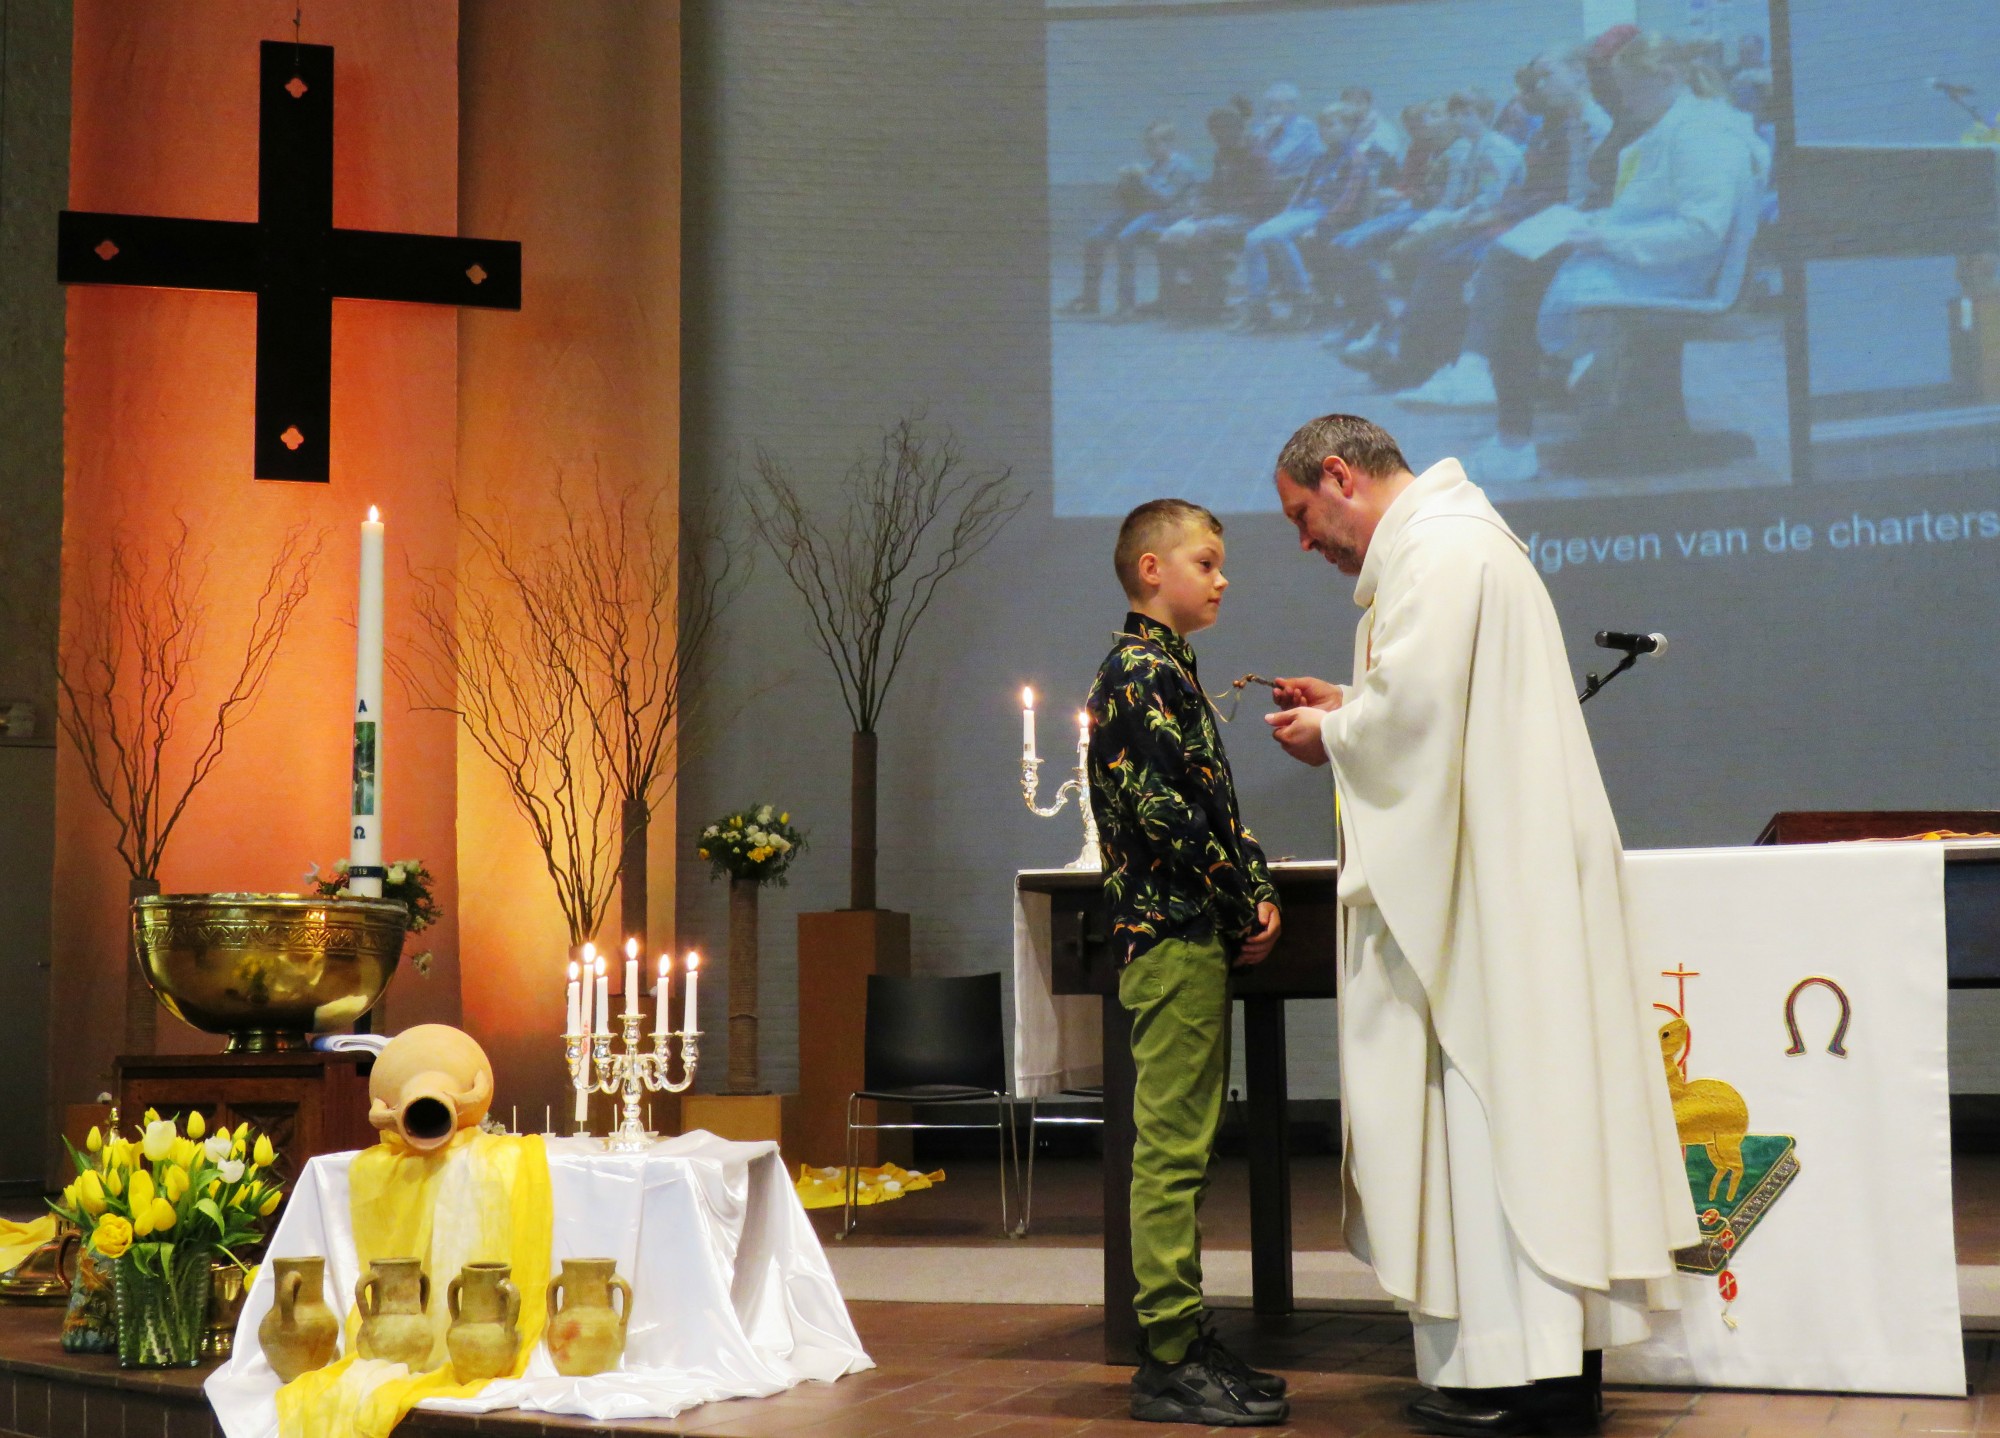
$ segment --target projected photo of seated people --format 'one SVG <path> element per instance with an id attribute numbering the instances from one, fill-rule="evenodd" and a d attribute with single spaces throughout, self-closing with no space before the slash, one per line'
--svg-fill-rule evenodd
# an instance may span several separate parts
<path id="1" fill-rule="evenodd" d="M 1793 423 L 1783 268 L 1761 231 L 1772 219 L 1772 68 L 1765 3 L 1661 0 L 1631 10 L 1660 29 L 1587 23 L 1606 9 L 1577 0 L 1385 0 L 1284 6 L 1088 7 L 1084 19 L 1051 10 L 1046 37 L 1052 307 L 1096 314 L 1104 264 L 1128 252 L 1116 304 L 1127 325 L 1050 324 L 1050 394 L 1056 512 L 1119 514 L 1151 495 L 1149 474 L 1163 463 L 1201 476 L 1190 498 L 1222 513 L 1261 509 L 1260 436 L 1298 411 L 1396 409 L 1398 432 L 1417 456 L 1473 455 L 1501 496 L 1566 499 L 1790 485 Z M 1173 212 L 1124 192 L 1129 140 L 1157 121 L 1209 139 L 1213 152 L 1174 166 Z M 1674 419 L 1651 432 L 1628 422 L 1644 411 Z M 1173 144 L 1147 151 L 1153 167 L 1180 153 Z"/>

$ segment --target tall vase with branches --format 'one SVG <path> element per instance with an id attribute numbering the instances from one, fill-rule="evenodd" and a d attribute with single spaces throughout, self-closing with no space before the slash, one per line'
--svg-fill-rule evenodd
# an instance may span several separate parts
<path id="1" fill-rule="evenodd" d="M 258 595 L 242 654 L 211 712 L 202 704 L 203 727 L 185 726 L 210 615 L 204 599 L 206 559 L 193 553 L 189 525 L 177 516 L 161 545 L 127 537 L 112 545 L 103 562 L 85 566 L 70 624 L 63 627 L 57 666 L 59 724 L 77 753 L 90 788 L 113 821 L 115 848 L 127 867 L 129 898 L 159 893 L 158 874 L 166 849 L 194 794 L 221 762 L 229 733 L 253 711 L 299 608 L 308 595 L 324 536 L 296 526 L 281 541 Z M 126 954 L 125 1043 L 130 1052 L 151 1052 L 156 1038 L 158 1005 L 134 954 Z"/>
<path id="2" fill-rule="evenodd" d="M 557 894 L 573 948 L 595 937 L 619 888 L 623 932 L 646 941 L 647 829 L 653 809 L 673 786 L 685 736 L 686 694 L 708 655 L 719 615 L 743 579 L 742 553 L 724 523 L 699 510 L 677 521 L 662 494 L 597 478 L 580 487 L 556 476 L 553 498 L 559 522 L 551 539 L 525 539 L 505 517 L 458 510 L 473 551 L 452 592 L 439 576 L 416 576 L 416 638 L 409 650 L 389 657 L 419 708 L 455 713 L 478 750 L 500 770 L 516 808 L 529 825 Z"/>
<path id="3" fill-rule="evenodd" d="M 987 548 L 1027 501 L 1011 482 L 1011 470 L 981 471 L 972 467 L 958 438 L 948 430 L 932 430 L 921 415 L 902 418 L 887 430 L 875 450 L 858 456 L 841 481 L 839 502 L 824 511 L 816 509 L 783 457 L 760 446 L 750 504 L 753 531 L 776 557 L 808 612 L 814 642 L 833 669 L 851 723 L 850 909 L 877 908 L 878 722 L 915 630 L 931 606 L 942 583 Z"/>

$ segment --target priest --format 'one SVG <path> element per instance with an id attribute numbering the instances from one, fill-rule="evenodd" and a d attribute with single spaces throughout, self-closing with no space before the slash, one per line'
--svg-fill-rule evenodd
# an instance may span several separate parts
<path id="1" fill-rule="evenodd" d="M 1454 459 L 1413 475 L 1392 436 L 1364 418 L 1334 414 L 1305 424 L 1282 449 L 1274 482 L 1301 545 L 1357 579 L 1358 626 L 1352 683 L 1279 679 L 1273 737 L 1296 760 L 1333 767 L 1338 805 L 1344 944 L 1339 1009 L 1346 1241 L 1412 1314 L 1419 1377 L 1430 1390 L 1408 1409 L 1420 1431 L 1456 1435 L 1590 1432 L 1599 1424 L 1602 1349 L 1646 1337 L 1649 1284 L 1673 1275 L 1673 1249 L 1696 1242 L 1697 1230 L 1661 1062 L 1627 941 L 1620 840 L 1590 745 L 1553 605 L 1521 542 Z"/>

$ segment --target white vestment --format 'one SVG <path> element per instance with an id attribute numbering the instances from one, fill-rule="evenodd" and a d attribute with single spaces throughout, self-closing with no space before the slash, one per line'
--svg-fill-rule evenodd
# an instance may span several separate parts
<path id="1" fill-rule="evenodd" d="M 1418 476 L 1381 519 L 1359 578 L 1355 680 L 1322 728 L 1339 791 L 1347 938 L 1339 1009 L 1347 1240 L 1388 1291 L 1414 1309 L 1423 1363 L 1427 1322 L 1462 1319 L 1462 1334 L 1429 1333 L 1430 1381 L 1483 1388 L 1576 1372 L 1582 1341 L 1550 1370 L 1542 1334 L 1572 1326 L 1593 1344 L 1632 1341 L 1633 1282 L 1671 1276 L 1673 1249 L 1696 1243 L 1698 1232 L 1650 1013 L 1642 1004 L 1626 941 L 1621 846 L 1582 718 L 1555 612 L 1521 542 L 1452 459 Z M 1487 1320 L 1497 1310 L 1529 1336 L 1492 1345 Z M 1505 1245 L 1477 1241 L 1480 1232 L 1505 1232 Z"/>

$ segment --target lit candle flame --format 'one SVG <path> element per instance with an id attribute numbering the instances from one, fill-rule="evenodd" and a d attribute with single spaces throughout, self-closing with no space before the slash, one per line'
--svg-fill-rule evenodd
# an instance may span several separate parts
<path id="1" fill-rule="evenodd" d="M 597 957 L 594 962 L 594 976 L 600 978 L 604 977 L 606 973 L 606 965 L 605 960 L 601 957 Z"/>
<path id="2" fill-rule="evenodd" d="M 582 948 L 583 961 L 587 968 L 595 962 L 596 952 L 594 943 L 585 942 Z"/>
<path id="3" fill-rule="evenodd" d="M 568 965 L 568 977 L 571 982 L 576 982 L 580 977 L 580 965 L 575 961 L 570 961 Z"/>
<path id="4" fill-rule="evenodd" d="M 690 951 L 686 960 L 686 968 L 692 971 L 699 968 L 700 957 L 697 951 Z"/>
<path id="5" fill-rule="evenodd" d="M 671 962 L 670 955 L 662 953 L 659 959 L 659 974 L 662 980 L 666 979 L 671 971 Z"/>
<path id="6" fill-rule="evenodd" d="M 639 945 L 636 937 L 628 937 L 625 944 L 625 954 L 628 959 L 636 959 L 638 952 Z"/>
<path id="7" fill-rule="evenodd" d="M 1022 702 L 1024 709 L 1032 709 L 1034 706 L 1034 694 L 1032 688 L 1023 686 L 1022 695 Z"/>
<path id="8" fill-rule="evenodd" d="M 368 511 L 368 523 L 379 523 L 379 512 L 377 506 L 371 505 Z"/>

